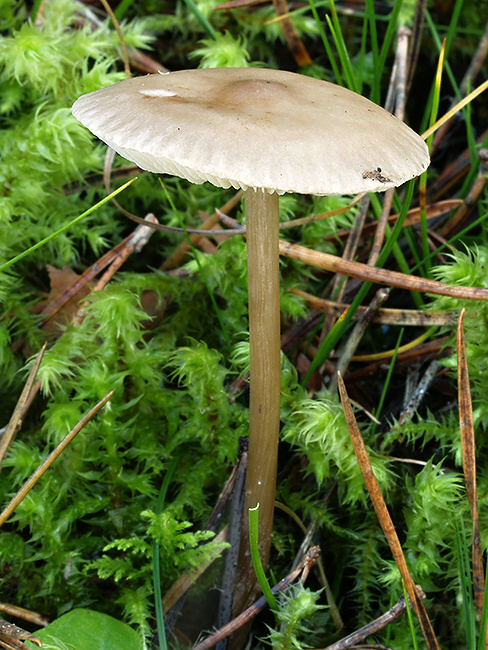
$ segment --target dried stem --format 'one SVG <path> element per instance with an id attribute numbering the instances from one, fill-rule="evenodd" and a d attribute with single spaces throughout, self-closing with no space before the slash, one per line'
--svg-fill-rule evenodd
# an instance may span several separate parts
<path id="1" fill-rule="evenodd" d="M 53 451 L 48 457 L 35 471 L 18 492 L 0 515 L 0 527 L 4 524 L 16 508 L 38 481 L 45 472 L 53 463 L 72 440 L 112 397 L 114 390 L 113 390 L 85 415 L 73 429 Z"/>
<path id="2" fill-rule="evenodd" d="M 375 511 L 405 585 L 407 593 L 417 616 L 429 650 L 440 650 L 440 646 L 432 627 L 428 616 L 408 568 L 402 548 L 392 520 L 384 500 L 372 467 L 347 394 L 344 382 L 339 374 L 338 381 L 341 398 L 350 435 L 362 474 Z"/>
<path id="3" fill-rule="evenodd" d="M 463 466 L 467 495 L 470 507 L 473 528 L 472 551 L 473 573 L 473 585 L 475 602 L 479 621 L 481 620 L 484 598 L 485 584 L 481 543 L 481 539 L 478 504 L 476 473 L 476 456 L 474 427 L 469 376 L 463 328 L 465 309 L 459 314 L 457 333 L 458 367 L 458 393 L 460 428 L 462 448 Z"/>

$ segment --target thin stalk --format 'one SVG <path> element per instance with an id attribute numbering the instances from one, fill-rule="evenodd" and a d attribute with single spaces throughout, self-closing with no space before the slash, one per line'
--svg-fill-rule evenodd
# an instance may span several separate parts
<path id="1" fill-rule="evenodd" d="M 167 646 L 165 628 L 163 608 L 162 604 L 160 566 L 160 550 L 158 540 L 153 540 L 153 578 L 154 596 L 158 638 L 160 650 L 167 650 Z M 179 454 L 172 462 L 165 475 L 158 497 L 154 514 L 158 515 L 162 513 L 167 491 L 172 477 L 180 458 Z"/>
<path id="2" fill-rule="evenodd" d="M 428 237 L 428 230 L 426 210 L 427 178 L 427 171 L 420 175 L 420 218 L 422 248 L 424 259 L 429 255 L 430 251 Z M 439 108 L 442 73 L 444 65 L 446 48 L 446 40 L 444 40 L 438 60 L 434 89 L 432 106 L 429 125 L 430 127 L 436 122 Z M 428 278 L 431 274 L 430 260 L 425 263 L 425 272 Z M 431 148 L 434 135 L 432 134 L 426 140 L 429 151 Z"/>
<path id="3" fill-rule="evenodd" d="M 392 359 L 389 367 L 380 398 L 378 405 L 373 414 L 378 418 L 380 417 L 390 382 L 393 371 L 396 361 L 398 353 L 400 347 L 404 332 L 404 328 L 401 328 L 394 351 Z M 376 423 L 373 423 L 373 436 L 376 431 Z"/>
<path id="4" fill-rule="evenodd" d="M 323 44 L 329 59 L 336 81 L 337 85 L 344 86 L 343 80 L 336 62 L 333 55 L 332 50 L 329 43 L 313 0 L 309 0 L 310 7 L 315 21 L 320 34 L 322 39 Z"/>
<path id="5" fill-rule="evenodd" d="M 478 641 L 477 650 L 486 650 L 486 644 L 487 625 L 488 617 L 488 590 L 485 590 L 485 594 L 484 598 L 482 616 L 480 623 L 480 627 Z M 488 584 L 488 564 L 485 573 L 485 584 Z"/>
<path id="6" fill-rule="evenodd" d="M 267 579 L 264 571 L 259 552 L 259 502 L 255 508 L 249 509 L 248 518 L 249 516 L 249 534 L 251 554 L 253 565 L 257 580 L 270 608 L 274 611 L 278 611 L 278 605 Z"/>
<path id="7" fill-rule="evenodd" d="M 335 7 L 334 1 L 330 0 L 330 9 L 332 16 L 331 20 L 328 15 L 326 17 L 328 25 L 333 37 L 347 82 L 349 89 L 357 92 L 357 85 L 354 72 L 346 46 Z"/>
<path id="8" fill-rule="evenodd" d="M 418 646 L 417 642 L 416 637 L 415 627 L 409 600 L 406 589 L 404 581 L 402 580 L 403 589 L 406 606 L 407 617 L 411 634 L 412 644 L 412 650 L 418 650 Z"/>
<path id="9" fill-rule="evenodd" d="M 261 518 L 259 549 L 263 565 L 267 566 L 272 536 L 277 467 L 281 387 L 279 273 L 279 196 L 259 190 L 247 189 L 245 195 L 247 237 L 250 347 L 250 378 L 249 441 L 248 463 L 244 512 L 260 503 Z M 235 608 L 241 606 L 256 589 L 256 581 L 249 551 L 249 535 L 247 523 L 244 517 L 235 598 Z"/>
<path id="10" fill-rule="evenodd" d="M 374 77 L 373 86 L 373 90 L 371 99 L 376 103 L 380 103 L 380 84 L 381 72 L 379 65 L 379 53 L 375 11 L 373 0 L 366 0 L 366 12 L 370 26 L 371 44 L 373 60 L 373 73 Z"/>
<path id="11" fill-rule="evenodd" d="M 192 0 L 184 0 L 184 1 L 188 8 L 198 21 L 205 32 L 209 38 L 216 41 L 216 33 L 214 29 L 208 20 L 203 14 L 200 10 L 196 3 Z"/>
<path id="12" fill-rule="evenodd" d="M 64 226 L 60 228 L 18 255 L 4 263 L 0 265 L 0 272 L 11 266 L 47 243 L 56 236 L 64 232 L 113 198 L 115 196 L 124 190 L 138 178 L 136 177 L 127 182 L 77 217 Z"/>

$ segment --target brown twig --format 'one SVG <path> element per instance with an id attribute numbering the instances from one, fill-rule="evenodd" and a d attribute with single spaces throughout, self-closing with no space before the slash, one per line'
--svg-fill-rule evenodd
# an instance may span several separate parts
<path id="1" fill-rule="evenodd" d="M 84 416 L 72 430 L 51 453 L 47 458 L 34 472 L 31 476 L 24 484 L 0 515 L 0 527 L 4 524 L 16 508 L 38 481 L 45 472 L 54 462 L 66 447 L 72 440 L 84 427 L 103 407 L 112 397 L 114 390 L 113 390 Z"/>
<path id="2" fill-rule="evenodd" d="M 352 646 L 357 647 L 357 644 L 362 642 L 370 636 L 376 634 L 387 626 L 397 621 L 402 617 L 406 610 L 406 602 L 403 594 L 397 603 L 383 615 L 337 642 L 327 647 L 325 650 L 346 650 Z M 425 595 L 419 586 L 415 586 L 420 598 L 425 598 Z"/>
<path id="3" fill-rule="evenodd" d="M 44 627 L 49 624 L 49 620 L 43 615 L 37 612 L 20 607 L 7 603 L 0 602 L 0 612 L 4 613 L 9 615 L 26 621 L 38 627 Z"/>
<path id="4" fill-rule="evenodd" d="M 42 646 L 41 640 L 30 633 L 17 626 L 0 619 L 0 646 L 8 650 L 29 650 L 27 646 L 21 641 L 28 640 L 35 644 L 38 648 Z"/>
<path id="5" fill-rule="evenodd" d="M 425 20 L 425 15 L 427 8 L 427 0 L 419 0 L 416 5 L 416 8 L 412 33 L 412 45 L 409 56 L 406 87 L 405 94 L 408 97 L 413 81 L 414 76 L 420 51 L 420 48 L 423 35 L 423 28 Z"/>
<path id="6" fill-rule="evenodd" d="M 371 465 L 366 448 L 356 421 L 352 407 L 348 397 L 345 385 L 339 373 L 338 382 L 341 399 L 349 431 L 359 465 L 372 503 L 386 539 L 405 585 L 406 590 L 418 619 L 428 646 L 429 650 L 440 650 L 440 646 L 407 565 L 400 542 Z"/>
<path id="7" fill-rule="evenodd" d="M 3 434 L 0 438 L 0 464 L 15 433 L 20 429 L 25 412 L 26 406 L 43 356 L 46 348 L 46 344 L 44 344 L 37 356 L 22 392 L 17 403 L 11 418 Z"/>
<path id="8" fill-rule="evenodd" d="M 336 273 L 340 272 L 355 278 L 389 286 L 393 286 L 411 291 L 415 291 L 475 300 L 488 300 L 488 289 L 473 287 L 451 286 L 435 281 L 367 265 L 355 262 L 346 261 L 341 258 L 280 240 L 280 255 L 303 262 L 311 266 Z"/>
<path id="9" fill-rule="evenodd" d="M 137 228 L 131 234 L 124 239 L 112 249 L 106 253 L 83 273 L 70 287 L 43 309 L 42 315 L 44 318 L 43 325 L 53 318 L 66 303 L 70 300 L 97 275 L 116 260 L 121 257 L 125 259 L 127 258 L 125 251 L 128 245 L 130 245 L 137 230 Z M 134 252 L 133 248 L 130 252 Z"/>
<path id="10" fill-rule="evenodd" d="M 107 13 L 110 17 L 117 33 L 118 34 L 121 46 L 124 65 L 125 74 L 127 79 L 131 78 L 131 74 L 128 54 L 121 28 L 119 23 L 107 0 L 100 0 Z"/>
<path id="11" fill-rule="evenodd" d="M 298 66 L 302 67 L 310 65 L 313 63 L 306 49 L 297 32 L 289 13 L 286 0 L 273 0 L 273 4 L 280 23 L 281 28 L 288 46 Z"/>
<path id="12" fill-rule="evenodd" d="M 485 585 L 481 541 L 476 476 L 476 455 L 474 426 L 468 366 L 463 328 L 465 309 L 462 309 L 458 319 L 457 338 L 458 364 L 458 391 L 460 430 L 462 447 L 463 467 L 467 495 L 471 512 L 473 536 L 472 541 L 473 585 L 475 603 L 479 620 L 481 620 L 484 599 Z"/>
<path id="13" fill-rule="evenodd" d="M 135 252 L 140 252 L 154 232 L 149 226 L 157 222 L 156 218 L 152 214 L 148 214 L 144 220 L 145 225 L 137 227 L 117 256 L 113 260 L 111 264 L 107 270 L 98 281 L 93 290 L 95 292 L 103 290 L 130 255 Z M 86 307 L 88 303 L 85 301 L 79 308 L 73 319 L 73 325 L 79 325 L 82 321 L 86 312 Z"/>
<path id="14" fill-rule="evenodd" d="M 459 313 L 450 311 L 440 312 L 431 312 L 416 310 L 405 309 L 385 308 L 380 307 L 373 316 L 371 322 L 385 324 L 408 326 L 424 326 L 429 327 L 435 325 L 455 325 Z M 300 289 L 292 288 L 289 292 L 304 298 L 313 308 L 324 313 L 340 316 L 350 305 L 346 303 L 342 303 L 321 298 L 308 293 Z M 363 306 L 359 306 L 352 320 L 358 320 L 368 307 Z"/>

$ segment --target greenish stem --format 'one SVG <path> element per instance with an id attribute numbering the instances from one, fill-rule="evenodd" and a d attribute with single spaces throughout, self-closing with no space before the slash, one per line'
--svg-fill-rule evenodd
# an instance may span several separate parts
<path id="1" fill-rule="evenodd" d="M 260 190 L 248 189 L 245 194 L 248 258 L 249 324 L 250 336 L 250 399 L 248 464 L 244 513 L 260 503 L 260 518 L 259 551 L 264 567 L 267 565 L 271 543 L 276 485 L 281 394 L 279 260 L 279 196 Z M 247 523 L 244 517 L 235 598 L 235 609 L 240 607 L 256 592 L 256 580 L 249 550 L 249 533 Z"/>
<path id="2" fill-rule="evenodd" d="M 251 555 L 256 577 L 270 608 L 274 611 L 278 611 L 278 605 L 267 579 L 262 564 L 259 552 L 259 502 L 255 508 L 249 509 L 248 518 L 249 516 L 249 534 Z"/>

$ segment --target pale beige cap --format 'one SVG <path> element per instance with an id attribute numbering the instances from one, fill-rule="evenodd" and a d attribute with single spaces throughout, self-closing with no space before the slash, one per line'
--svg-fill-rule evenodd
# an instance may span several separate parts
<path id="1" fill-rule="evenodd" d="M 136 78 L 81 96 L 71 109 L 76 118 L 113 149 L 145 170 L 179 176 L 195 183 L 210 182 L 217 186 L 247 189 L 252 187 L 280 193 L 293 192 L 318 195 L 351 194 L 366 191 L 382 191 L 401 184 L 425 171 L 430 161 L 426 144 L 413 130 L 380 107 L 359 95 L 336 85 L 295 73 L 266 69 L 242 68 L 218 68 L 179 71 Z"/>

